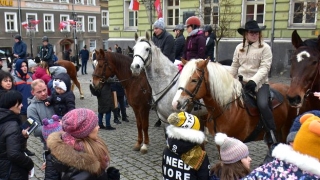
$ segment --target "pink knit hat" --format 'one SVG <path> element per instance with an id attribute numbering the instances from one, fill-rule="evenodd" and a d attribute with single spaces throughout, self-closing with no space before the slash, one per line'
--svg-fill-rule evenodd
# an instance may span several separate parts
<path id="1" fill-rule="evenodd" d="M 216 144 L 220 146 L 220 152 L 221 160 L 226 164 L 231 164 L 236 162 L 248 156 L 249 155 L 249 151 L 247 146 L 244 143 L 237 139 L 228 137 L 226 134 L 222 133 L 217 133 L 215 137 L 215 140 Z"/>
<path id="2" fill-rule="evenodd" d="M 69 134 L 75 138 L 79 138 L 78 139 L 87 137 L 94 129 L 97 125 L 98 123 L 98 118 L 94 112 L 92 110 L 83 108 L 79 108 L 70 111 L 62 117 L 62 125 L 63 131 L 64 131 Z"/>

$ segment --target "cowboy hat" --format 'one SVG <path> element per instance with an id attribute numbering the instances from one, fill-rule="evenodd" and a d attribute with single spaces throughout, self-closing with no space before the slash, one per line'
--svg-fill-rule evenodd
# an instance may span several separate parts
<path id="1" fill-rule="evenodd" d="M 260 31 L 265 29 L 267 27 L 265 26 L 261 27 L 261 28 L 259 27 L 257 22 L 254 20 L 248 20 L 250 21 L 246 22 L 245 26 L 243 29 L 242 27 L 237 30 L 239 34 L 244 35 L 242 34 L 246 31 L 251 31 L 260 32 Z"/>

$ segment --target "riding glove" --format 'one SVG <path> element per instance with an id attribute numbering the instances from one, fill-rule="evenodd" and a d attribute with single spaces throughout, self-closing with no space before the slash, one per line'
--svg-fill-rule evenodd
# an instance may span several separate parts
<path id="1" fill-rule="evenodd" d="M 256 84 L 253 80 L 249 80 L 245 86 L 245 90 L 248 92 L 255 92 L 255 89 L 257 85 Z"/>

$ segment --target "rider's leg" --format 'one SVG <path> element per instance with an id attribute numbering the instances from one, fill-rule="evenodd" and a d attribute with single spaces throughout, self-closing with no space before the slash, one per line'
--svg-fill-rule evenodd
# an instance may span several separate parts
<path id="1" fill-rule="evenodd" d="M 260 112 L 262 116 L 262 119 L 264 123 L 265 127 L 270 134 L 272 139 L 273 143 L 277 143 L 276 142 L 275 136 L 276 128 L 272 111 L 270 108 L 269 103 L 270 93 L 268 84 L 263 84 L 261 88 L 258 90 L 257 95 L 257 104 Z"/>

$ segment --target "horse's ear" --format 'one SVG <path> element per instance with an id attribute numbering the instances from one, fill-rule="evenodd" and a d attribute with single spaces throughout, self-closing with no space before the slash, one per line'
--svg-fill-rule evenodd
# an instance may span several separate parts
<path id="1" fill-rule="evenodd" d="M 186 60 L 182 57 L 181 56 L 181 61 L 184 66 L 188 61 Z"/>
<path id="2" fill-rule="evenodd" d="M 303 45 L 303 42 L 300 36 L 299 35 L 295 29 L 292 34 L 291 40 L 292 42 L 292 44 L 296 49 Z"/>
<path id="3" fill-rule="evenodd" d="M 99 53 L 102 58 L 104 58 L 105 54 L 103 49 L 101 49 L 100 48 Z"/>
<path id="4" fill-rule="evenodd" d="M 211 60 L 209 59 L 206 59 L 198 61 L 199 67 L 200 68 L 205 68 L 209 62 Z"/>
<path id="5" fill-rule="evenodd" d="M 133 52 L 133 49 L 129 46 L 128 45 L 129 52 Z"/>
<path id="6" fill-rule="evenodd" d="M 135 39 L 136 43 L 139 37 L 137 33 L 135 33 Z"/>
<path id="7" fill-rule="evenodd" d="M 146 33 L 146 38 L 149 42 L 150 40 L 150 36 L 147 30 Z"/>

